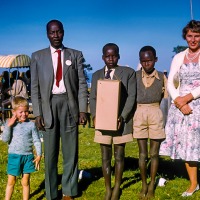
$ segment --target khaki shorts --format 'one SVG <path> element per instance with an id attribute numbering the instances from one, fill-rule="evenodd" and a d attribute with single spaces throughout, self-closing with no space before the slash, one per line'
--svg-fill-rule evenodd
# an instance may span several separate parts
<path id="1" fill-rule="evenodd" d="M 154 103 L 152 104 L 138 104 L 137 107 L 136 111 L 133 118 L 133 137 L 136 138 L 142 138 L 159 139 L 163 139 L 165 138 L 164 125 L 163 118 L 163 114 L 158 103 Z"/>
<path id="2" fill-rule="evenodd" d="M 120 135 L 115 132 L 111 131 L 103 131 L 95 130 L 95 133 L 94 142 L 104 144 L 109 144 L 107 145 L 114 144 L 121 144 L 129 142 L 132 142 L 133 141 L 133 137 L 132 133 L 124 135 Z"/>

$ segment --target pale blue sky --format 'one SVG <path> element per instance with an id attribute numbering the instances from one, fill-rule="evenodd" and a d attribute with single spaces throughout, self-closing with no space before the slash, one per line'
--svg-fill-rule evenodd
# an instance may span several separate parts
<path id="1" fill-rule="evenodd" d="M 32 1 L 22 0 L 15 1 L 1 0 L 0 9 L 0 17 L 1 21 L 0 32 L 0 55 L 15 54 L 26 54 L 30 56 L 32 52 L 49 46 L 49 42 L 46 36 L 46 23 L 52 19 L 57 19 L 63 22 L 65 30 L 64 45 L 73 48 L 77 49 L 82 51 L 87 63 L 91 64 L 93 71 L 102 68 L 104 64 L 101 58 L 102 52 L 102 47 L 109 42 L 115 42 L 120 48 L 120 52 L 121 58 L 118 64 L 127 65 L 136 69 L 138 64 L 138 52 L 143 45 L 152 45 L 157 50 L 158 60 L 156 68 L 162 71 L 165 69 L 169 70 L 172 57 L 174 54 L 172 49 L 178 45 L 187 45 L 181 36 L 182 29 L 191 19 L 190 4 L 190 0 L 132 0 L 86 0 L 82 1 L 78 0 L 71 1 L 63 0 L 56 1 L 46 0 L 36 0 Z M 193 18 L 200 21 L 200 0 L 193 0 Z"/>

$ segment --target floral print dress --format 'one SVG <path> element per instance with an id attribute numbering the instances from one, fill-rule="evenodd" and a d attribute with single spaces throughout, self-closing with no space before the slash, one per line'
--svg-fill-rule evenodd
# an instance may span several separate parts
<path id="1" fill-rule="evenodd" d="M 200 161 L 200 98 L 198 98 L 189 103 L 189 105 L 193 111 L 193 113 L 189 115 L 184 115 L 173 103 L 169 109 L 167 123 L 165 128 L 166 138 L 161 144 L 160 151 L 160 155 L 164 155 L 169 156 L 173 159 L 181 159 L 187 161 Z M 181 97 L 189 93 L 197 87 L 200 87 L 200 67 L 198 63 L 188 63 L 181 66 L 179 70 L 180 87 L 179 91 Z"/>

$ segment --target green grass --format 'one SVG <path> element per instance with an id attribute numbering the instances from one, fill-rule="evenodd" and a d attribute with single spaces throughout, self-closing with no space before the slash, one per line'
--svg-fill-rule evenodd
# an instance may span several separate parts
<path id="1" fill-rule="evenodd" d="M 79 136 L 79 168 L 91 173 L 92 177 L 91 179 L 82 179 L 79 183 L 79 187 L 80 195 L 75 199 L 82 200 L 103 200 L 105 190 L 104 185 L 104 180 L 102 176 L 101 167 L 101 160 L 100 149 L 99 144 L 93 143 L 94 133 L 94 129 L 88 128 L 84 128 L 80 125 Z M 185 170 L 184 163 L 176 161 L 174 162 L 166 157 L 162 157 L 160 160 L 159 170 L 158 171 L 157 178 L 162 177 L 167 179 L 167 183 L 165 187 L 157 187 L 155 193 L 155 200 L 165 200 L 169 199 L 172 200 L 187 199 L 196 200 L 200 199 L 200 191 L 195 193 L 192 197 L 183 198 L 181 195 L 187 188 L 189 184 L 189 181 Z M 126 149 L 125 168 L 123 176 L 123 181 L 121 186 L 122 192 L 120 199 L 123 200 L 136 200 L 139 198 L 137 196 L 141 188 L 140 173 L 138 167 L 138 150 L 137 143 L 134 139 L 134 141 L 126 145 Z M 36 172 L 31 175 L 31 200 L 41 200 L 45 199 L 44 180 L 44 160 L 42 159 L 41 163 L 41 167 L 40 171 Z M 4 196 L 7 179 L 6 169 L 7 159 L 7 144 L 0 141 L 0 191 L 0 199 L 4 200 Z M 20 178 L 18 178 L 13 196 L 13 200 L 18 200 L 22 199 L 22 189 L 20 183 Z M 59 162 L 59 177 L 61 177 L 62 171 L 62 158 L 60 155 Z M 59 193 L 61 196 L 61 186 L 59 183 Z M 112 178 L 112 182 L 114 185 L 114 175 Z"/>

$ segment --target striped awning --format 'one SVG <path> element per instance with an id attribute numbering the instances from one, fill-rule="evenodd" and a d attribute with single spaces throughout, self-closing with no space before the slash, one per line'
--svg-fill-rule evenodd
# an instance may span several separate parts
<path id="1" fill-rule="evenodd" d="M 0 55 L 0 68 L 10 68 L 25 67 L 29 67 L 31 62 L 31 60 L 29 56 L 25 55 L 21 54 L 23 55 L 10 55 L 4 56 Z"/>

